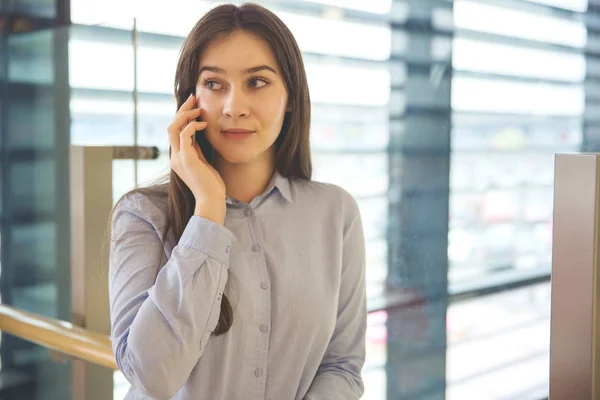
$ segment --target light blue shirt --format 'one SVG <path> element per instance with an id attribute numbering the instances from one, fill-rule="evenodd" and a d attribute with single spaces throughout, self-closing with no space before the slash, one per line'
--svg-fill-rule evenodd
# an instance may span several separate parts
<path id="1" fill-rule="evenodd" d="M 167 206 L 167 185 L 160 187 L 162 195 L 154 197 L 130 193 L 117 207 L 113 215 L 109 283 L 113 346 L 118 366 L 132 386 L 125 399 L 270 400 L 306 399 L 341 400 L 359 399 L 364 391 L 361 371 L 364 363 L 366 323 L 365 248 L 361 219 L 356 201 L 344 190 L 334 185 L 311 181 L 286 179 L 276 172 L 268 188 L 248 205 L 228 198 L 225 227 L 197 216 L 192 217 L 177 244 L 170 235 L 162 242 Z M 227 294 L 234 308 L 233 324 L 230 331 L 220 336 L 211 335 L 218 322 L 222 293 Z"/>

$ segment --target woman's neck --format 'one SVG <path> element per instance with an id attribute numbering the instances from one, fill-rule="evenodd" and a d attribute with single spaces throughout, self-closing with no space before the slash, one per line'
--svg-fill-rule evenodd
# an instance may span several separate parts
<path id="1" fill-rule="evenodd" d="M 217 157 L 216 164 L 216 168 L 225 183 L 227 195 L 237 200 L 248 203 L 257 196 L 263 193 L 267 187 L 272 177 L 274 170 L 275 158 L 274 154 L 264 154 L 251 162 L 243 164 L 232 164 L 227 162 L 221 158 Z"/>

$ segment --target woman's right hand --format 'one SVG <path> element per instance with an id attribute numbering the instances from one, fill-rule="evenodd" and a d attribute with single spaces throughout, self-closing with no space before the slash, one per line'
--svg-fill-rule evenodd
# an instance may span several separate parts
<path id="1" fill-rule="evenodd" d="M 171 149 L 170 166 L 189 188 L 194 196 L 196 203 L 194 214 L 211 220 L 220 224 L 224 222 L 226 207 L 226 191 L 224 182 L 219 174 L 207 161 L 194 137 L 196 131 L 206 129 L 207 123 L 203 121 L 195 121 L 200 116 L 201 110 L 200 106 L 196 107 L 196 97 L 192 94 L 180 108 L 168 130 Z"/>

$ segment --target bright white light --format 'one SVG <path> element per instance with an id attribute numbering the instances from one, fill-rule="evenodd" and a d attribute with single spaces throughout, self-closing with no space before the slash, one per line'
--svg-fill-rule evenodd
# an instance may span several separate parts
<path id="1" fill-rule="evenodd" d="M 306 65 L 312 103 L 344 105 L 384 106 L 389 102 L 390 75 L 386 69 L 366 69 L 308 64 Z M 71 104 L 72 112 L 77 113 L 107 114 L 118 115 L 131 115 L 133 111 L 133 105 L 131 101 L 72 99 Z M 170 115 L 173 111 L 174 103 L 153 103 L 139 102 L 139 114 L 151 114 Z M 87 82 L 80 82 L 79 88 L 101 87 L 102 83 L 96 87 L 97 81 L 92 80 Z M 93 79 L 93 74 L 88 77 Z"/>
<path id="2" fill-rule="evenodd" d="M 305 63 L 312 102 L 335 104 L 381 106 L 388 104 L 391 78 L 387 67 L 369 68 L 353 67 L 341 64 L 326 65 L 310 61 Z M 131 45 L 105 43 L 86 40 L 72 39 L 69 44 L 70 53 L 69 64 L 71 87 L 80 88 L 133 91 L 133 57 Z M 139 48 L 138 91 L 146 92 L 172 94 L 175 69 L 178 53 L 178 49 L 151 48 L 143 46 Z M 97 60 L 106 60 L 111 59 L 112 63 L 98 63 Z"/>
<path id="3" fill-rule="evenodd" d="M 98 25 L 129 30 L 133 29 L 133 19 L 137 17 L 137 29 L 141 31 L 180 36 L 186 36 L 197 21 L 208 11 L 214 7 L 226 2 L 202 0 L 179 0 L 167 2 L 163 0 L 106 0 L 95 2 L 84 0 L 72 0 L 71 5 L 71 18 L 73 23 L 85 25 Z"/>
<path id="4" fill-rule="evenodd" d="M 384 106 L 388 104 L 390 95 L 390 79 L 389 71 L 385 68 L 367 68 L 348 67 L 337 65 L 307 64 L 306 67 L 312 103 L 321 103 L 347 105 Z"/>
<path id="5" fill-rule="evenodd" d="M 457 76 L 452 79 L 452 109 L 456 111 L 473 111 L 495 113 L 507 113 L 537 115 L 566 116 L 582 116 L 584 108 L 584 92 L 582 86 L 565 86 L 542 84 L 489 80 Z"/>
<path id="6" fill-rule="evenodd" d="M 70 15 L 71 19 L 74 24 L 91 25 L 101 25 L 127 29 L 131 29 L 133 25 L 133 19 L 136 15 L 136 5 L 137 1 L 127 0 L 108 0 L 92 2 L 84 0 L 72 0 L 70 4 Z"/>
<path id="7" fill-rule="evenodd" d="M 584 23 L 576 21 L 570 21 L 549 16 L 538 15 L 509 9 L 500 6 L 496 6 L 463 0 L 456 0 L 454 4 L 454 18 L 455 26 L 460 29 L 466 29 L 513 37 L 581 48 L 585 47 L 587 40 L 587 31 Z"/>
<path id="8" fill-rule="evenodd" d="M 179 55 L 179 48 L 159 48 L 142 46 L 138 50 L 138 90 L 144 92 L 166 93 L 170 94 L 174 92 L 174 82 L 177 62 Z"/>
<path id="9" fill-rule="evenodd" d="M 379 60 L 388 60 L 391 52 L 391 30 L 390 26 L 364 24 L 345 21 L 332 20 L 283 12 L 276 13 L 288 27 L 295 37 L 302 51 L 328 55 L 352 57 L 360 59 Z"/>
<path id="10" fill-rule="evenodd" d="M 162 0 L 105 0 L 101 2 L 91 2 L 80 0 L 73 0 L 71 9 L 73 23 L 88 25 L 99 25 L 129 30 L 133 29 L 133 17 L 137 18 L 137 29 L 141 31 L 185 37 L 200 17 L 219 4 L 227 3 L 220 1 L 194 0 L 178 0 L 174 2 L 166 2 Z M 389 26 L 362 24 L 283 12 L 276 12 L 294 34 L 302 51 L 377 60 L 388 60 L 391 49 L 391 30 Z M 388 0 L 344 2 L 344 7 L 349 8 L 353 4 L 364 9 L 383 10 L 383 6 L 392 2 Z M 334 2 L 340 0 L 328 0 Z"/>
<path id="11" fill-rule="evenodd" d="M 69 82 L 71 87 L 82 88 L 95 88 L 107 90 L 120 90 L 133 91 L 133 53 L 131 45 L 98 42 L 85 40 L 71 39 L 69 43 Z M 106 62 L 102 60 L 109 60 L 112 62 Z"/>
<path id="12" fill-rule="evenodd" d="M 73 98 L 70 102 L 70 109 L 72 114 L 106 115 L 121 116 L 133 116 L 134 108 L 133 99 L 128 101 L 124 100 L 98 100 Z M 173 116 L 175 112 L 175 100 L 168 102 L 138 102 L 138 115 L 164 116 Z"/>
<path id="13" fill-rule="evenodd" d="M 486 72 L 507 75 L 562 80 L 570 82 L 583 82 L 586 72 L 586 62 L 583 54 L 574 54 L 543 50 L 521 48 L 519 47 L 460 38 L 454 38 L 452 59 L 454 69 L 465 71 Z"/>
<path id="14" fill-rule="evenodd" d="M 70 56 L 69 61 L 69 70 L 70 86 L 78 88 L 88 88 L 133 91 L 133 49 L 132 45 L 101 42 L 77 39 L 71 39 L 69 43 Z M 178 55 L 178 49 L 158 48 L 142 46 L 138 48 L 138 90 L 143 92 L 166 93 L 173 93 L 175 71 Z M 110 63 L 103 62 L 99 64 L 98 60 L 111 60 Z"/>
<path id="15" fill-rule="evenodd" d="M 373 1 L 357 0 L 304 0 L 304 1 L 348 9 L 350 9 L 372 13 L 377 14 L 387 14 L 391 10 L 392 0 L 377 0 Z"/>
<path id="16" fill-rule="evenodd" d="M 588 7 L 588 0 L 525 0 L 527 1 L 540 4 L 552 6 L 569 10 L 579 12 L 583 12 L 587 11 Z"/>

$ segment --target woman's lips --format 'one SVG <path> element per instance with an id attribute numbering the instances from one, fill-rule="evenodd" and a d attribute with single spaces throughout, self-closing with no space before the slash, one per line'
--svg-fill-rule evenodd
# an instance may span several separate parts
<path id="1" fill-rule="evenodd" d="M 231 139 L 237 140 L 244 139 L 249 137 L 255 133 L 255 131 L 243 129 L 228 129 L 226 130 L 222 130 L 221 132 L 226 138 Z"/>

